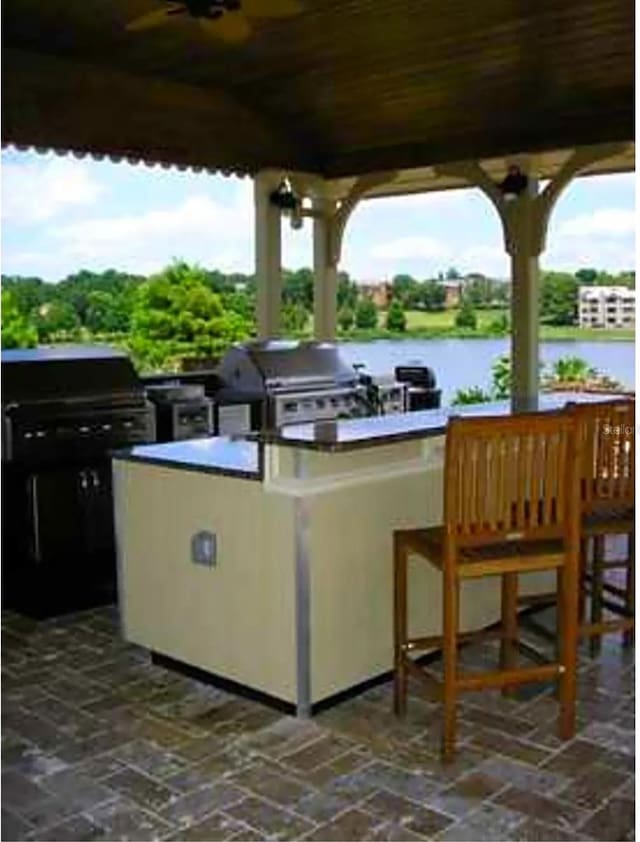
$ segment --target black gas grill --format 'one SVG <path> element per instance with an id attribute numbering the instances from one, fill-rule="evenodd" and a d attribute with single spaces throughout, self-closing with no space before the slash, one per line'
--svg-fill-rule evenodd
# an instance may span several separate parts
<path id="1" fill-rule="evenodd" d="M 129 358 L 122 352 L 100 347 L 73 346 L 2 352 L 2 464 L 4 492 L 2 496 L 3 604 L 36 616 L 45 616 L 112 601 L 115 594 L 115 558 L 113 528 L 113 509 L 109 454 L 112 449 L 155 440 L 154 414 Z"/>

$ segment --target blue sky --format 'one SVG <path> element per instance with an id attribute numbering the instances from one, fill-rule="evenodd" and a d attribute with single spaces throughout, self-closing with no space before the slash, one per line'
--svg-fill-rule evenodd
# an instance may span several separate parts
<path id="1" fill-rule="evenodd" d="M 145 274 L 158 270 L 175 257 L 226 271 L 252 271 L 253 261 L 252 185 L 250 180 L 191 173 L 25 152 L 5 151 L 2 155 L 2 271 L 6 274 L 38 275 L 53 282 L 81 268 L 99 271 L 111 267 Z M 341 267 L 358 280 L 384 279 L 404 271 L 423 279 L 454 265 L 462 271 L 478 271 L 500 277 L 508 276 L 508 263 L 503 251 L 497 217 L 486 199 L 476 191 L 467 190 L 410 197 L 371 200 L 360 205 L 348 223 Z M 571 270 L 587 265 L 615 271 L 635 266 L 634 174 L 578 179 L 563 194 L 553 215 L 543 267 Z M 283 262 L 290 269 L 312 264 L 311 232 L 309 222 L 301 232 L 294 232 L 284 225 Z"/>

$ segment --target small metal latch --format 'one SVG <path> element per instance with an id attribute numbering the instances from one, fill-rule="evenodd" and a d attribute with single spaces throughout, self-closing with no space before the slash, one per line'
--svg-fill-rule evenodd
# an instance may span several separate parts
<path id="1" fill-rule="evenodd" d="M 217 538 L 216 534 L 208 531 L 199 531 L 192 536 L 191 543 L 191 561 L 195 564 L 208 567 L 215 567 L 217 562 Z"/>

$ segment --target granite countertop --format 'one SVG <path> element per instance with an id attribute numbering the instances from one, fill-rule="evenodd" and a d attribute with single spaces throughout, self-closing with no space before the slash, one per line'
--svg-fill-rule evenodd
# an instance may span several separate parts
<path id="1" fill-rule="evenodd" d="M 263 478 L 263 449 L 261 443 L 241 437 L 217 437 L 157 444 L 141 445 L 113 453 L 113 459 L 146 463 L 171 468 L 216 474 L 246 479 L 259 480 Z"/>
<path id="2" fill-rule="evenodd" d="M 421 411 L 401 414 L 292 425 L 277 431 L 233 437 L 225 436 L 159 444 L 141 445 L 113 453 L 114 459 L 146 463 L 177 469 L 209 473 L 254 480 L 263 479 L 263 445 L 267 443 L 326 452 L 342 452 L 445 434 L 449 418 L 456 416 L 484 416 L 509 415 L 512 411 L 509 401 Z M 564 392 L 540 395 L 539 411 L 552 411 L 563 407 L 569 402 L 601 401 L 613 398 L 609 394 Z"/>
<path id="3" fill-rule="evenodd" d="M 509 401 L 498 402 L 420 411 L 402 414 L 319 422 L 288 426 L 278 431 L 262 434 L 256 438 L 269 443 L 299 448 L 331 452 L 346 451 L 445 434 L 448 421 L 452 416 L 485 416 L 508 415 L 513 413 Z M 540 395 L 538 411 L 553 411 L 561 408 L 570 402 L 585 402 L 610 400 L 613 396 L 600 393 L 559 392 Z"/>

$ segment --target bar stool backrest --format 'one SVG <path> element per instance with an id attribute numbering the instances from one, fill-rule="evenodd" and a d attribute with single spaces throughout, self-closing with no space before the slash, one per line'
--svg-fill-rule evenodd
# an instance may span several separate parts
<path id="1" fill-rule="evenodd" d="M 573 417 L 568 412 L 530 413 L 511 417 L 452 418 L 447 431 L 445 466 L 445 528 L 449 554 L 455 554 L 455 548 L 506 542 L 566 538 L 578 542 L 578 462 L 576 455 Z"/>
<path id="2" fill-rule="evenodd" d="M 571 404 L 570 410 L 576 418 L 580 460 L 580 492 L 583 514 L 597 513 L 600 509 L 627 509 L 634 506 L 635 498 L 635 400 L 619 400 L 581 404 Z"/>

